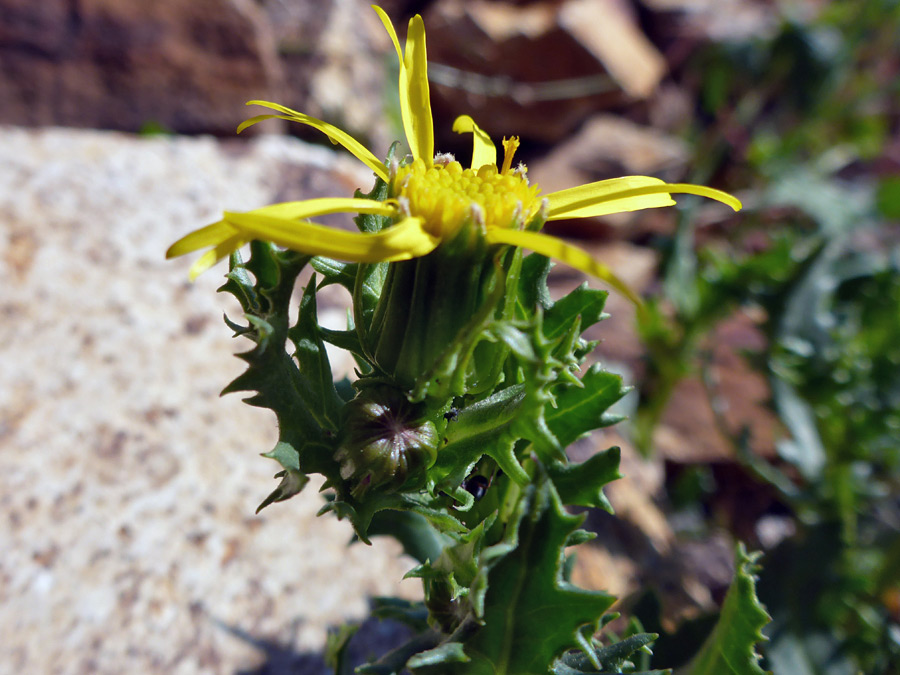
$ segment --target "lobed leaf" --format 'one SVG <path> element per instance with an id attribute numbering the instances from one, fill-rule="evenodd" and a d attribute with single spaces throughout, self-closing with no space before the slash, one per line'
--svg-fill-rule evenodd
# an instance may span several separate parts
<path id="1" fill-rule="evenodd" d="M 545 675 L 558 655 L 579 646 L 579 629 L 586 625 L 595 627 L 614 599 L 605 593 L 581 590 L 563 581 L 561 577 L 562 549 L 583 518 L 567 514 L 550 482 L 545 478 L 528 487 L 510 524 L 512 538 L 499 544 L 496 558 L 490 560 L 490 548 L 483 552 L 490 561 L 483 610 L 483 623 L 465 643 L 465 654 L 471 661 L 445 660 L 414 669 L 415 673 L 440 673 L 444 675 Z"/>
<path id="2" fill-rule="evenodd" d="M 612 514 L 613 509 L 602 490 L 603 486 L 622 477 L 619 472 L 620 450 L 618 446 L 594 455 L 581 464 L 564 464 L 560 462 L 553 463 L 547 467 L 548 475 L 564 504 L 569 505 L 600 508 Z"/>
<path id="3" fill-rule="evenodd" d="M 582 331 L 595 324 L 607 316 L 603 311 L 608 292 L 589 288 L 586 282 L 553 304 L 544 314 L 544 334 L 546 338 L 553 339 L 562 335 L 568 327 L 577 317 L 581 317 L 581 327 Z"/>
<path id="4" fill-rule="evenodd" d="M 624 386 L 621 376 L 603 370 L 598 364 L 594 364 L 586 372 L 581 380 L 582 388 L 570 387 L 556 396 L 556 406 L 546 410 L 545 415 L 547 426 L 563 446 L 567 446 L 589 431 L 606 426 L 610 423 L 606 413 L 610 406 L 624 396 L 630 389 Z"/>
<path id="5" fill-rule="evenodd" d="M 760 657 L 756 650 L 756 645 L 765 639 L 761 631 L 771 621 L 770 617 L 757 598 L 756 591 L 755 563 L 760 554 L 748 554 L 741 543 L 736 550 L 736 567 L 734 579 L 728 591 L 717 624 L 699 652 L 679 675 L 766 675 L 758 663 Z"/>

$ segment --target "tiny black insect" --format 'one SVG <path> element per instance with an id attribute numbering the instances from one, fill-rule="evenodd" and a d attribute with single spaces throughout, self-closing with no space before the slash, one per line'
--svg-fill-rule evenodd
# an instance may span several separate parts
<path id="1" fill-rule="evenodd" d="M 472 494 L 476 501 L 481 499 L 486 493 L 492 482 L 487 477 L 477 474 L 470 477 L 464 482 L 463 486 L 465 490 Z"/>
<path id="2" fill-rule="evenodd" d="M 455 407 L 451 407 L 443 416 L 445 420 L 449 422 L 456 420 L 459 414 L 459 409 Z"/>

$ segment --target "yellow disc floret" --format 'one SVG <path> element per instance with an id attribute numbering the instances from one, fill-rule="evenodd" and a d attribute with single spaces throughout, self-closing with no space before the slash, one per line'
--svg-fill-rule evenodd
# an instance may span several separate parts
<path id="1" fill-rule="evenodd" d="M 495 165 L 486 165 L 476 170 L 463 168 L 459 162 L 453 161 L 427 166 L 421 158 L 399 168 L 392 184 L 392 196 L 400 201 L 403 209 L 408 209 L 410 215 L 424 219 L 424 228 L 431 234 L 443 240 L 451 236 L 467 221 L 489 228 L 522 229 L 531 217 L 540 207 L 539 188 L 528 184 L 523 171 L 499 171 Z"/>

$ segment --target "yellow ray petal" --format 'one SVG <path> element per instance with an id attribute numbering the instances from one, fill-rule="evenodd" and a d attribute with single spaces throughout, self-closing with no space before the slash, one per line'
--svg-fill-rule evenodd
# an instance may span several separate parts
<path id="1" fill-rule="evenodd" d="M 668 184 L 666 191 L 672 194 L 690 194 L 705 197 L 720 202 L 729 206 L 736 212 L 742 209 L 742 205 L 741 201 L 732 195 L 723 191 L 699 185 L 678 183 L 678 184 Z"/>
<path id="2" fill-rule="evenodd" d="M 304 219 L 339 212 L 367 213 L 391 217 L 396 216 L 396 208 L 389 204 L 372 200 L 352 198 L 321 198 L 309 200 L 274 204 L 250 211 L 252 213 L 289 219 Z M 166 258 L 174 258 L 209 246 L 213 246 L 237 234 L 240 230 L 222 220 L 189 233 L 170 246 L 166 253 Z"/>
<path id="3" fill-rule="evenodd" d="M 421 218 L 408 218 L 380 232 L 370 234 L 344 231 L 304 221 L 290 220 L 251 212 L 247 213 L 226 213 L 224 219 L 241 230 L 248 239 L 262 239 L 293 250 L 311 255 L 319 255 L 352 262 L 386 262 L 404 260 L 425 255 L 433 250 L 441 241 L 423 230 Z"/>
<path id="4" fill-rule="evenodd" d="M 455 133 L 473 133 L 473 152 L 471 168 L 476 171 L 484 165 L 492 165 L 496 166 L 497 160 L 497 153 L 496 148 L 489 135 L 480 128 L 469 115 L 462 115 L 455 120 L 452 128 Z"/>
<path id="5" fill-rule="evenodd" d="M 248 239 L 241 233 L 238 234 L 222 241 L 195 261 L 192 265 L 189 271 L 189 278 L 192 282 L 201 274 L 209 269 L 220 260 L 235 251 L 248 242 Z"/>
<path id="6" fill-rule="evenodd" d="M 210 246 L 215 246 L 239 233 L 237 229 L 223 221 L 219 221 L 189 233 L 171 245 L 166 253 L 166 259 L 177 257 Z"/>
<path id="7" fill-rule="evenodd" d="M 263 120 L 275 118 L 293 121 L 313 127 L 325 134 L 333 143 L 341 145 L 371 169 L 383 180 L 388 181 L 389 175 L 384 163 L 377 159 L 373 153 L 349 134 L 335 126 L 321 120 L 309 116 L 276 103 L 258 100 L 251 100 L 246 105 L 257 105 L 275 110 L 281 113 L 280 115 L 265 114 L 256 116 L 244 121 L 238 128 L 238 133 L 251 126 Z"/>
<path id="8" fill-rule="evenodd" d="M 401 68 L 404 68 L 403 56 L 398 38 L 392 23 L 386 12 L 380 7 L 376 5 L 372 5 L 372 7 L 379 17 L 390 37 L 397 53 Z"/>
<path id="9" fill-rule="evenodd" d="M 308 200 L 288 202 L 269 205 L 250 211 L 250 213 L 292 220 L 306 219 L 328 214 L 347 212 L 372 214 L 392 217 L 397 214 L 397 208 L 388 203 L 368 199 L 350 198 L 318 198 Z"/>
<path id="10" fill-rule="evenodd" d="M 549 201 L 548 219 L 552 220 L 564 218 L 593 217 L 648 208 L 670 206 L 676 204 L 667 193 L 640 196 L 630 195 L 629 190 L 647 187 L 665 187 L 664 181 L 655 178 L 642 176 L 626 176 L 587 184 L 544 195 Z"/>
<path id="11" fill-rule="evenodd" d="M 561 262 L 600 279 L 619 291 L 638 306 L 642 305 L 641 300 L 626 283 L 617 277 L 608 266 L 596 260 L 585 251 L 550 235 L 537 232 L 512 230 L 499 228 L 489 228 L 486 234 L 486 240 L 493 244 L 506 244 L 528 249 Z"/>
<path id="12" fill-rule="evenodd" d="M 372 5 L 389 35 L 397 53 L 399 62 L 399 95 L 402 121 L 408 144 L 414 158 L 422 158 L 430 167 L 434 154 L 433 125 L 428 87 L 424 24 L 419 14 L 410 20 L 407 37 L 405 57 L 402 50 L 395 30 L 387 14 L 380 7 Z"/>
<path id="13" fill-rule="evenodd" d="M 548 221 L 564 218 L 589 217 L 607 215 L 613 213 L 674 205 L 671 194 L 692 194 L 702 196 L 725 203 L 736 211 L 741 208 L 741 202 L 734 197 L 722 191 L 702 186 L 687 184 L 667 184 L 659 179 L 641 176 L 629 176 L 579 186 L 546 195 L 549 202 L 549 210 Z"/>
<path id="14" fill-rule="evenodd" d="M 424 24 L 421 16 L 417 14 L 409 22 L 404 58 L 405 66 L 408 77 L 408 100 L 410 121 L 409 125 L 404 121 L 409 142 L 413 147 L 414 158 L 421 158 L 430 166 L 434 156 L 434 144 L 433 125 L 427 69 L 426 39 Z"/>
<path id="15" fill-rule="evenodd" d="M 391 39 L 397 53 L 399 64 L 399 99 L 401 111 L 401 116 L 407 141 L 414 158 L 419 157 L 417 144 L 412 122 L 409 92 L 409 78 L 402 50 L 395 30 L 389 17 L 381 7 L 372 4 L 374 9 Z"/>

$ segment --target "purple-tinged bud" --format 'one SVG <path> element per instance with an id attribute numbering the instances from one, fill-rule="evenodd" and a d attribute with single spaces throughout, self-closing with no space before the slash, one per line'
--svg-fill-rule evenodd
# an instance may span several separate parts
<path id="1" fill-rule="evenodd" d="M 433 423 L 420 417 L 422 406 L 411 404 L 400 392 L 384 387 L 364 391 L 346 405 L 343 428 L 344 438 L 335 455 L 341 466 L 341 478 L 354 483 L 351 491 L 358 498 L 371 488 L 396 490 L 419 475 L 435 462 L 439 436 Z"/>

